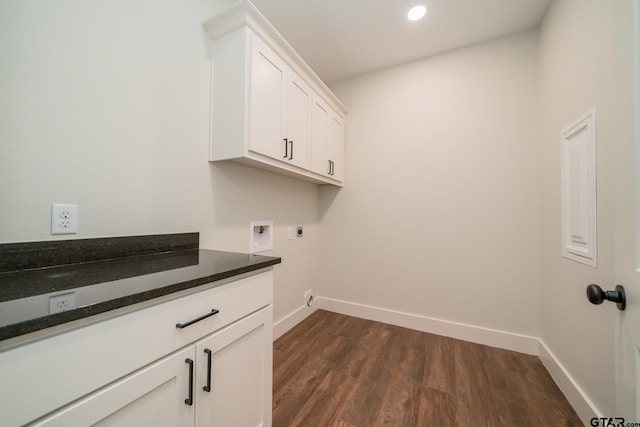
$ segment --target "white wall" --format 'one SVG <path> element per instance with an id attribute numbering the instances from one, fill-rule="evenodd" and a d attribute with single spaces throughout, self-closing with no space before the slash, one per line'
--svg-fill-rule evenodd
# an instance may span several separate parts
<path id="1" fill-rule="evenodd" d="M 565 368 L 596 409 L 606 416 L 623 416 L 615 411 L 615 321 L 619 313 L 613 303 L 595 307 L 586 300 L 585 287 L 590 283 L 597 283 L 609 290 L 615 286 L 614 275 L 614 167 L 615 145 L 623 137 L 629 138 L 632 134 L 630 112 L 632 89 L 629 81 L 632 59 L 630 50 L 619 56 L 621 49 L 630 43 L 631 1 L 555 0 L 549 9 L 540 30 L 540 96 L 542 161 L 541 202 L 542 232 L 541 339 Z M 593 106 L 597 108 L 597 178 L 598 268 L 592 268 L 561 257 L 560 176 L 560 131 Z M 619 37 L 624 35 L 628 38 L 621 46 Z"/>
<path id="2" fill-rule="evenodd" d="M 232 0 L 145 1 L 141 0 L 43 1 L 38 0 L 0 1 L 0 218 L 0 242 L 6 242 L 186 232 L 199 231 L 203 248 L 248 252 L 248 232 L 250 219 L 273 219 L 276 225 L 273 255 L 283 256 L 283 264 L 275 267 L 275 317 L 276 321 L 303 304 L 303 295 L 316 276 L 319 241 L 319 188 L 314 185 L 240 166 L 208 163 L 210 80 L 210 43 L 200 24 Z M 79 203 L 79 233 L 74 236 L 50 236 L 50 204 L 56 202 Z M 286 225 L 305 225 L 305 238 L 286 240 Z"/>
<path id="3" fill-rule="evenodd" d="M 537 110 L 537 33 L 526 32 L 333 84 L 332 89 L 350 110 L 346 126 L 346 186 L 341 190 L 322 188 L 322 296 L 518 334 L 537 336 L 539 332 L 539 259 L 539 160 Z"/>

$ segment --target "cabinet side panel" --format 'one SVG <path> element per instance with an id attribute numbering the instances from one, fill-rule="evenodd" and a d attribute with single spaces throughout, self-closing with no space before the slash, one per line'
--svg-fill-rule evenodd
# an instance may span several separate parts
<path id="1" fill-rule="evenodd" d="M 272 427 L 273 393 L 273 305 L 269 305 L 263 309 L 264 315 L 264 323 L 263 346 L 264 350 L 263 357 L 264 368 L 263 375 L 263 427 Z"/>
<path id="2" fill-rule="evenodd" d="M 212 46 L 213 50 L 211 108 L 212 118 L 211 122 L 210 161 L 222 160 L 240 157 L 244 154 L 247 133 L 245 117 L 247 117 L 246 105 L 247 67 L 247 47 L 248 39 L 246 27 L 241 27 L 213 41 Z"/>

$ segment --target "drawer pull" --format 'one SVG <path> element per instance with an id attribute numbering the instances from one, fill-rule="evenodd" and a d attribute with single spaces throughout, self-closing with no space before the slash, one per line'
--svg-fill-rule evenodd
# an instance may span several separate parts
<path id="1" fill-rule="evenodd" d="M 182 329 L 202 320 L 212 316 L 220 312 L 216 309 L 212 309 L 211 312 L 185 323 L 178 323 L 176 324 L 176 328 Z"/>
<path id="2" fill-rule="evenodd" d="M 192 406 L 193 404 L 193 387 L 194 367 L 194 363 L 192 359 L 187 358 L 185 361 L 189 366 L 189 392 L 188 397 L 189 398 L 185 399 L 185 404 Z"/>
<path id="3" fill-rule="evenodd" d="M 207 355 L 207 385 L 203 387 L 203 391 L 210 392 L 211 390 L 211 373 L 212 355 L 212 351 L 209 349 L 204 349 L 204 351 Z"/>

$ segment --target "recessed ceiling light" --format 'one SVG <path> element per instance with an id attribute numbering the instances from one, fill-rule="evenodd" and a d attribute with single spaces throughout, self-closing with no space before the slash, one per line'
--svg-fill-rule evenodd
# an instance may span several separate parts
<path id="1" fill-rule="evenodd" d="M 418 20 L 424 17 L 426 13 L 426 7 L 422 5 L 417 5 L 419 6 L 415 6 L 409 10 L 408 15 L 407 15 L 409 20 L 414 21 Z"/>

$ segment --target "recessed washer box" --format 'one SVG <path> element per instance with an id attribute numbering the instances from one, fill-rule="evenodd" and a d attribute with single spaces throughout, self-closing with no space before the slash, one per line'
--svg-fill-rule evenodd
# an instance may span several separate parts
<path id="1" fill-rule="evenodd" d="M 273 220 L 263 220 L 259 221 L 255 220 L 250 222 L 250 239 L 249 252 L 254 253 L 272 250 L 273 248 Z"/>

